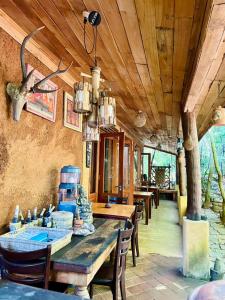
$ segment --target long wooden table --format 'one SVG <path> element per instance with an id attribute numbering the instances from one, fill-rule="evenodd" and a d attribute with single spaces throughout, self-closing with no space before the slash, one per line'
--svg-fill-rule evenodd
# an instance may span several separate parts
<path id="1" fill-rule="evenodd" d="M 47 300 L 82 300 L 82 298 L 77 296 L 67 295 L 66 295 L 62 293 L 55 292 L 40 288 L 33 287 L 12 282 L 3 280 L 0 280 L 0 299 L 5 300 L 14 300 L 12 299 L 21 300 L 26 300 L 24 299 L 33 300 L 38 300 L 42 299 Z"/>
<path id="2" fill-rule="evenodd" d="M 105 205 L 105 203 L 94 203 L 92 204 L 93 212 L 93 216 L 96 218 L 104 218 L 109 219 L 124 220 L 131 219 L 135 211 L 135 206 L 133 205 L 113 204 L 112 203 L 110 208 L 106 208 Z"/>
<path id="3" fill-rule="evenodd" d="M 124 225 L 122 221 L 117 220 L 95 219 L 94 223 L 96 230 L 93 234 L 85 237 L 77 236 L 73 236 L 71 243 L 57 252 L 51 257 L 52 267 L 52 278 L 54 281 L 76 285 L 76 295 L 90 300 L 87 288 L 92 279 L 106 259 L 110 254 L 116 245 L 119 228 Z"/>
<path id="4" fill-rule="evenodd" d="M 134 199 L 143 199 L 145 202 L 145 224 L 148 225 L 149 221 L 149 217 L 151 220 L 151 198 L 152 192 L 135 191 L 133 193 Z"/>

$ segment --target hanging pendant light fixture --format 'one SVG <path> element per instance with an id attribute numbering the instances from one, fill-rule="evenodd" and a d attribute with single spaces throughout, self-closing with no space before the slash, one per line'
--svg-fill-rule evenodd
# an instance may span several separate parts
<path id="1" fill-rule="evenodd" d="M 75 112 L 84 114 L 89 113 L 92 111 L 91 102 L 91 88 L 92 90 L 91 84 L 90 84 L 87 82 L 78 82 L 80 83 L 76 83 L 74 87 L 75 91 L 74 102 L 74 110 Z"/>
<path id="2" fill-rule="evenodd" d="M 83 121 L 83 141 L 89 142 L 98 141 L 99 141 L 99 129 L 98 127 L 94 128 L 89 126 L 88 123 L 88 119 L 86 116 Z"/>
<path id="3" fill-rule="evenodd" d="M 135 118 L 134 123 L 135 126 L 141 128 L 139 127 L 143 127 L 146 123 L 146 116 L 144 112 L 140 111 L 139 110 Z"/>
<path id="4" fill-rule="evenodd" d="M 156 144 L 158 142 L 158 138 L 156 134 L 152 134 L 149 139 L 151 143 Z"/>
<path id="5" fill-rule="evenodd" d="M 104 128 L 115 127 L 116 125 L 116 105 L 115 98 L 106 96 L 106 93 L 102 91 L 99 103 L 99 126 Z"/>

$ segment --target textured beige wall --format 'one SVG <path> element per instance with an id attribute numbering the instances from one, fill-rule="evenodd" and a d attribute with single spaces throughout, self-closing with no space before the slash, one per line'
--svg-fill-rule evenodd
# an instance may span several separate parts
<path id="1" fill-rule="evenodd" d="M 72 88 L 65 84 L 61 79 L 57 78 L 52 80 L 62 89 L 58 92 L 58 98 L 56 119 L 55 123 L 51 122 L 26 111 L 22 111 L 21 120 L 17 123 L 13 121 L 11 115 L 11 107 L 10 102 L 5 92 L 6 82 L 19 82 L 21 79 L 21 73 L 19 59 L 19 55 L 20 45 L 1 29 L 0 32 L 0 133 L 0 229 L 2 230 L 12 216 L 13 210 L 16 204 L 20 205 L 25 212 L 28 209 L 33 209 L 36 205 L 40 208 L 48 204 L 54 196 L 54 200 L 59 182 L 59 172 L 61 167 L 68 164 L 79 166 L 82 170 L 83 153 L 82 146 L 82 137 L 81 133 L 74 131 L 63 126 L 63 90 L 72 93 Z M 26 51 L 26 61 L 45 75 L 50 72 L 42 63 Z"/>

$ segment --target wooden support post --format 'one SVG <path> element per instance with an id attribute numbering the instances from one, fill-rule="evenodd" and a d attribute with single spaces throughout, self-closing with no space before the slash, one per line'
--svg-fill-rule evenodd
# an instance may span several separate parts
<path id="1" fill-rule="evenodd" d="M 180 176 L 179 171 L 179 166 L 178 157 L 176 157 L 176 185 L 179 185 L 179 180 Z"/>
<path id="2" fill-rule="evenodd" d="M 186 172 L 185 163 L 184 150 L 179 150 L 178 155 L 178 165 L 179 183 L 180 195 L 182 196 L 186 196 L 187 192 L 186 185 Z"/>
<path id="3" fill-rule="evenodd" d="M 196 123 L 195 112 L 186 112 L 182 114 L 182 123 L 184 142 L 186 162 L 187 180 L 187 194 L 188 198 L 187 207 L 187 218 L 191 220 L 201 220 L 201 180 L 200 165 L 200 161 L 198 141 L 198 137 Z"/>

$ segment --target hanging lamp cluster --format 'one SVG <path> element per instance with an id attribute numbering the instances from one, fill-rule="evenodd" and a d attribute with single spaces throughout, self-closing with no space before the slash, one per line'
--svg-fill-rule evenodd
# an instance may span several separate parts
<path id="1" fill-rule="evenodd" d="M 74 111 L 84 115 L 83 122 L 83 141 L 99 141 L 99 132 L 100 128 L 107 128 L 116 126 L 116 103 L 115 98 L 109 96 L 107 92 L 102 90 L 100 86 L 104 81 L 101 77 L 101 68 L 97 64 L 97 58 L 96 54 L 97 50 L 97 27 L 101 21 L 101 17 L 98 11 L 94 11 L 90 12 L 83 12 L 84 20 L 84 46 L 88 54 L 91 54 L 94 50 L 94 67 L 91 67 L 91 74 L 81 73 L 83 81 L 75 84 Z M 86 25 L 88 21 L 93 28 L 93 44 L 92 49 L 88 52 L 86 45 Z"/>

